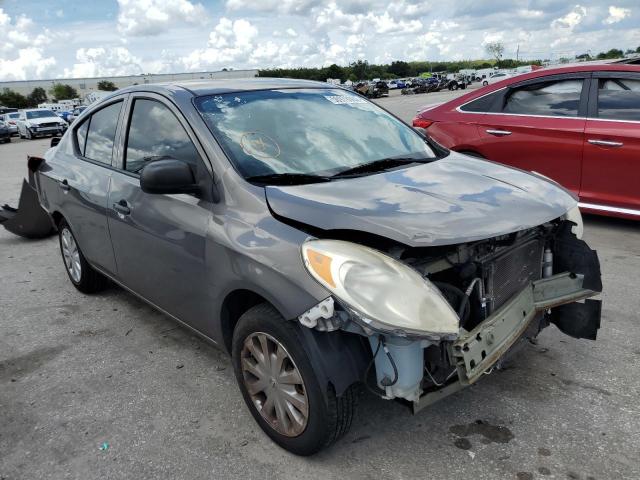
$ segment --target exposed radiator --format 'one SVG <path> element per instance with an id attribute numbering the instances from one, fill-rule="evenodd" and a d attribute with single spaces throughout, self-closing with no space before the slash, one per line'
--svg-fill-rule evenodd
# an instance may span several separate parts
<path id="1" fill-rule="evenodd" d="M 488 300 L 489 314 L 502 305 L 514 295 L 519 292 L 530 282 L 541 278 L 542 268 L 542 258 L 544 245 L 543 240 L 535 238 L 501 251 L 495 255 L 482 260 L 481 267 L 485 284 L 485 294 Z"/>

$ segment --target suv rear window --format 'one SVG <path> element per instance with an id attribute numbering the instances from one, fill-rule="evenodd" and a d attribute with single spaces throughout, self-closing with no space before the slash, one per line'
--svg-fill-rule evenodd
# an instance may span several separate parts
<path id="1" fill-rule="evenodd" d="M 598 90 L 598 118 L 605 119 L 640 121 L 640 80 L 615 78 L 599 79 Z"/>
<path id="2" fill-rule="evenodd" d="M 547 81 L 528 85 L 513 89 L 507 96 L 503 109 L 504 113 L 527 115 L 548 116 L 558 116 L 577 117 L 583 83 L 583 79 L 568 79 L 570 80 Z"/>

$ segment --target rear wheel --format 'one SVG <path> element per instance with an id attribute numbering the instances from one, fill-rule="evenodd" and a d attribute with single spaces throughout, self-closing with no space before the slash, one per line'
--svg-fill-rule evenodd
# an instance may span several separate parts
<path id="1" fill-rule="evenodd" d="M 77 289 L 84 293 L 94 293 L 103 289 L 106 285 L 106 278 L 92 267 L 86 260 L 76 241 L 74 236 L 69 226 L 65 220 L 62 220 L 58 227 L 60 247 L 65 267 L 70 280 Z"/>
<path id="2" fill-rule="evenodd" d="M 357 387 L 353 385 L 338 398 L 332 387 L 320 384 L 305 348 L 305 342 L 297 324 L 286 320 L 269 304 L 259 304 L 242 315 L 234 331 L 232 349 L 232 355 L 235 374 L 245 401 L 255 420 L 269 437 L 283 448 L 297 455 L 310 455 L 332 444 L 347 432 L 352 422 L 358 397 Z"/>

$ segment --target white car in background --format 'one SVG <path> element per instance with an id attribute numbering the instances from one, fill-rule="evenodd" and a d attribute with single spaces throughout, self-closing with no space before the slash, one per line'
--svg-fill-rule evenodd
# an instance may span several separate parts
<path id="1" fill-rule="evenodd" d="M 18 130 L 18 134 L 20 138 L 24 138 L 31 139 L 38 136 L 57 135 L 61 135 L 66 131 L 68 124 L 51 110 L 37 108 L 39 109 L 28 109 L 20 110 L 20 115 L 17 122 Z"/>
<path id="2" fill-rule="evenodd" d="M 19 112 L 11 112 L 0 115 L 0 121 L 4 121 L 9 129 L 10 135 L 17 135 L 18 132 L 17 127 L 17 121 L 19 117 Z"/>
<path id="3" fill-rule="evenodd" d="M 514 74 L 508 73 L 497 73 L 482 81 L 482 85 L 485 86 L 496 83 L 511 77 L 515 75 Z"/>

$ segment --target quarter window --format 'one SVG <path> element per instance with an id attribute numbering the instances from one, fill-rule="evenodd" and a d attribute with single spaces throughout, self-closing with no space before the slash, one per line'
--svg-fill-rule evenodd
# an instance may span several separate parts
<path id="1" fill-rule="evenodd" d="M 529 115 L 577 117 L 583 83 L 582 79 L 565 80 L 542 82 L 515 88 L 507 95 L 503 109 L 504 113 Z"/>
<path id="2" fill-rule="evenodd" d="M 196 167 L 200 158 L 194 145 L 181 124 L 171 110 L 161 103 L 153 100 L 137 99 L 134 104 L 127 141 L 125 169 L 136 174 L 150 161 L 166 158 L 171 158 L 184 161 Z"/>
<path id="3" fill-rule="evenodd" d="M 477 99 L 463 105 L 460 107 L 460 111 L 482 113 L 487 112 L 491 112 L 494 104 L 495 104 L 498 97 L 502 96 L 504 90 L 501 90 Z"/>
<path id="4" fill-rule="evenodd" d="M 600 79 L 598 85 L 598 117 L 604 119 L 625 120 L 640 121 L 640 80 L 630 79 L 618 79 L 609 78 L 605 79 Z"/>
<path id="5" fill-rule="evenodd" d="M 80 154 L 84 156 L 85 152 L 85 148 L 86 138 L 87 133 L 89 124 L 89 120 L 85 120 L 77 129 L 76 132 L 76 136 L 78 147 Z"/>
<path id="6" fill-rule="evenodd" d="M 122 102 L 117 102 L 102 109 L 93 114 L 88 121 L 88 128 L 84 151 L 84 155 L 86 158 L 110 165 L 111 163 L 117 125 Z"/>

